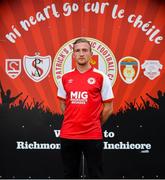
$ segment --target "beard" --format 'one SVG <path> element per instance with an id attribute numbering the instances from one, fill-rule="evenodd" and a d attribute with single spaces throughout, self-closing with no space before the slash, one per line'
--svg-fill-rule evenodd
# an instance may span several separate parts
<path id="1" fill-rule="evenodd" d="M 87 64 L 87 62 L 77 62 L 77 64 L 82 66 Z"/>
<path id="2" fill-rule="evenodd" d="M 88 64 L 88 60 L 87 62 L 86 59 L 82 58 L 82 61 L 81 59 L 77 61 L 78 66 L 79 65 L 83 65 L 81 66 Z"/>

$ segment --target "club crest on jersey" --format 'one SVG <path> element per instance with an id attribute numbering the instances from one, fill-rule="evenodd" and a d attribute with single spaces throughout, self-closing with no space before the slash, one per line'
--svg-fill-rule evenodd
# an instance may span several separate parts
<path id="1" fill-rule="evenodd" d="M 21 72 L 21 59 L 6 59 L 5 64 L 5 70 L 7 74 L 10 78 L 14 79 L 19 76 L 19 75 Z"/>
<path id="2" fill-rule="evenodd" d="M 134 57 L 129 56 L 122 58 L 119 62 L 118 64 L 119 72 L 120 75 L 122 80 L 126 83 L 129 84 L 133 83 L 137 78 L 139 74 L 140 68 L 140 64 L 138 60 L 139 59 L 137 59 Z"/>
<path id="3" fill-rule="evenodd" d="M 144 75 L 150 79 L 151 80 L 152 80 L 159 76 L 160 74 L 159 68 L 160 69 L 162 69 L 163 65 L 161 64 L 160 64 L 159 60 L 145 60 L 145 61 L 141 66 L 142 69 L 144 69 Z"/>
<path id="4" fill-rule="evenodd" d="M 92 84 L 90 85 L 95 84 L 96 80 L 95 78 L 91 77 L 90 78 L 89 77 L 87 81 L 89 85 L 90 84 Z"/>
<path id="5" fill-rule="evenodd" d="M 69 79 L 68 82 L 69 84 L 73 83 L 73 79 Z"/>
<path id="6" fill-rule="evenodd" d="M 106 45 L 102 42 L 96 39 L 88 37 L 83 37 L 89 41 L 90 42 L 93 54 L 89 62 L 90 62 L 91 66 L 101 71 L 106 74 L 109 78 L 111 82 L 112 86 L 113 86 L 116 80 L 117 74 L 117 65 L 115 57 L 113 53 L 107 45 Z M 53 63 L 52 69 L 53 73 L 53 77 L 57 86 L 61 79 L 62 75 L 73 70 L 76 66 L 76 62 L 73 56 L 73 43 L 77 38 L 75 38 L 67 42 L 59 49 L 54 58 Z M 86 82 L 90 84 L 96 83 L 94 79 L 88 79 L 90 80 Z M 78 38 L 82 38 L 82 37 L 79 37 Z"/>
<path id="7" fill-rule="evenodd" d="M 37 55 L 33 56 L 29 56 L 25 55 L 23 59 L 23 66 L 25 71 L 29 78 L 36 82 L 39 82 L 45 78 L 48 74 L 50 70 L 51 66 L 51 56 L 41 56 Z"/>

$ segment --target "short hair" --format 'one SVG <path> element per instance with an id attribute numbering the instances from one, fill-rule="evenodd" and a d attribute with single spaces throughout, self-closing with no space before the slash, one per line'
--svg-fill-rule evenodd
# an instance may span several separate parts
<path id="1" fill-rule="evenodd" d="M 74 46 L 79 43 L 87 43 L 89 45 L 90 49 L 91 52 L 92 50 L 91 45 L 89 41 L 87 39 L 83 38 L 80 38 L 76 39 L 73 43 L 73 48 L 74 50 Z"/>

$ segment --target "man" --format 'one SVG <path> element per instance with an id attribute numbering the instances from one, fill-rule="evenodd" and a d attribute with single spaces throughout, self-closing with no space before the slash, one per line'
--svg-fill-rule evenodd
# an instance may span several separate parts
<path id="1" fill-rule="evenodd" d="M 103 141 L 101 125 L 103 125 L 111 114 L 113 110 L 113 103 L 112 105 L 113 94 L 110 81 L 108 77 L 105 74 L 94 68 L 90 64 L 90 60 L 92 56 L 92 52 L 90 43 L 85 39 L 81 38 L 76 40 L 73 44 L 73 56 L 76 61 L 76 69 L 63 75 L 60 83 L 58 89 L 58 96 L 60 100 L 60 105 L 61 109 L 64 114 L 64 119 L 62 125 L 60 134 L 61 144 L 61 153 L 64 166 L 64 174 L 65 178 L 80 178 L 79 173 L 81 155 L 83 151 L 87 163 L 88 178 L 102 178 L 103 173 L 102 160 Z"/>

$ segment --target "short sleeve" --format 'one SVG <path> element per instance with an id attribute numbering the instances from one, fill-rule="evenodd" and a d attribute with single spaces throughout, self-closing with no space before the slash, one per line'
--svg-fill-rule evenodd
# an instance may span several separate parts
<path id="1" fill-rule="evenodd" d="M 111 82 L 107 75 L 103 75 L 103 80 L 102 87 L 101 91 L 102 101 L 105 102 L 111 101 L 114 97 L 113 93 L 112 88 Z"/>
<path id="2" fill-rule="evenodd" d="M 63 83 L 62 78 L 61 79 L 59 82 L 58 86 L 58 90 L 57 95 L 59 98 L 66 99 L 66 91 L 65 91 Z"/>

